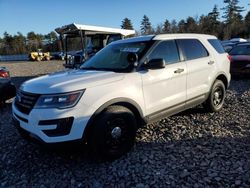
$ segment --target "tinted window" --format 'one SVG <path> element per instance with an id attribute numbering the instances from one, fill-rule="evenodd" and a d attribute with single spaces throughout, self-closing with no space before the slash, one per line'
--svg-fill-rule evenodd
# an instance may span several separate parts
<path id="1" fill-rule="evenodd" d="M 157 59 L 161 58 L 164 59 L 167 64 L 179 62 L 180 61 L 178 52 L 176 44 L 174 40 L 170 40 L 168 41 L 164 41 L 158 44 L 151 54 L 149 55 L 149 59 Z"/>
<path id="2" fill-rule="evenodd" d="M 195 39 L 180 39 L 178 40 L 177 41 L 178 45 L 182 51 L 182 52 L 184 56 L 185 60 L 190 60 L 204 57 L 208 56 L 208 53 L 204 46 L 203 46 L 199 40 Z"/>
<path id="3" fill-rule="evenodd" d="M 231 55 L 250 55 L 250 45 L 240 45 L 235 47 L 228 53 Z"/>
<path id="4" fill-rule="evenodd" d="M 225 51 L 223 47 L 224 46 L 222 46 L 220 41 L 216 39 L 209 39 L 208 41 L 214 48 L 217 52 L 221 54 L 225 53 Z"/>

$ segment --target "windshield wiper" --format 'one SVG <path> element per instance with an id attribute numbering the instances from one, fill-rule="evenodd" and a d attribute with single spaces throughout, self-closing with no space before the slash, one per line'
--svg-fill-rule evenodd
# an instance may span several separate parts
<path id="1" fill-rule="evenodd" d="M 80 67 L 80 69 L 85 70 L 100 70 L 98 68 L 94 67 Z"/>
<path id="2" fill-rule="evenodd" d="M 84 70 L 91 70 L 104 71 L 113 71 L 113 70 L 108 68 L 104 68 L 90 67 L 82 67 L 79 69 Z"/>

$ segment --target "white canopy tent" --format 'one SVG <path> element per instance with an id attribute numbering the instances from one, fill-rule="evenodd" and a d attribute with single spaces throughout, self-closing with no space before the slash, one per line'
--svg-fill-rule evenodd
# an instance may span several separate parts
<path id="1" fill-rule="evenodd" d="M 76 24 L 77 23 L 71 23 L 73 24 L 66 25 L 55 29 L 55 30 L 60 36 L 60 37 L 65 54 L 66 57 L 65 61 L 66 60 L 65 66 L 68 67 L 76 67 L 80 65 L 85 60 L 107 45 L 108 44 L 116 40 L 118 40 L 135 35 L 135 30 L 120 29 L 96 26 Z M 81 46 L 81 52 L 79 53 L 75 52 L 75 54 L 68 56 L 68 52 L 70 51 L 68 48 L 68 40 L 69 40 L 73 38 L 77 38 L 81 40 L 75 41 L 74 40 L 74 44 L 80 44 Z M 95 45 L 93 45 L 92 40 L 94 41 L 95 39 Z M 89 45 L 92 48 L 88 48 Z M 80 50 L 79 48 L 78 51 Z"/>
<path id="2" fill-rule="evenodd" d="M 56 32 L 61 35 L 64 34 L 76 34 L 80 31 L 84 31 L 85 33 L 83 34 L 87 35 L 104 34 L 121 34 L 121 35 L 126 37 L 128 36 L 135 35 L 135 30 L 119 29 L 115 28 L 103 27 L 98 26 L 84 25 L 74 23 L 72 24 L 66 25 L 55 29 Z"/>

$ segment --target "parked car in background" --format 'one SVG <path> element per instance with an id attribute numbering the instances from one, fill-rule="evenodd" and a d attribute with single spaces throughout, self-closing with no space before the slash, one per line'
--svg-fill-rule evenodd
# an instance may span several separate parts
<path id="1" fill-rule="evenodd" d="M 9 99 L 14 97 L 16 94 L 16 89 L 14 85 L 11 81 L 10 76 L 8 69 L 7 69 L 4 67 L 0 67 L 0 105 L 4 103 L 5 103 L 5 101 Z"/>
<path id="2" fill-rule="evenodd" d="M 234 47 L 239 44 L 241 44 L 249 41 L 245 40 L 247 39 L 239 38 L 234 38 L 230 40 L 227 40 L 221 41 L 221 43 L 226 52 L 230 52 L 232 49 Z"/>
<path id="3" fill-rule="evenodd" d="M 226 41 L 227 42 L 223 41 L 221 43 L 225 51 L 227 52 L 231 51 L 232 48 L 237 45 L 238 41 L 236 44 L 236 42 L 232 42 L 228 41 L 230 42 Z"/>
<path id="4" fill-rule="evenodd" d="M 233 38 L 229 40 L 231 41 L 229 42 L 237 42 L 235 43 L 243 42 L 247 42 L 247 40 L 242 38 Z"/>
<path id="5" fill-rule="evenodd" d="M 231 62 L 230 71 L 233 76 L 242 76 L 250 78 L 250 43 L 248 42 L 244 43 L 242 43 L 235 46 L 229 53 L 229 54 L 231 57 Z"/>

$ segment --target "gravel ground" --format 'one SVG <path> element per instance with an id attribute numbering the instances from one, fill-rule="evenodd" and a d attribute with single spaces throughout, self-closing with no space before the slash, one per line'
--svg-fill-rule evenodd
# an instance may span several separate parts
<path id="1" fill-rule="evenodd" d="M 89 157 L 88 150 L 84 147 L 77 147 L 73 149 L 64 151 L 60 150 L 55 151 L 42 148 L 38 146 L 27 142 L 20 137 L 11 123 L 11 113 L 10 100 L 5 109 L 0 112 L 0 187 L 114 187 L 208 187 L 250 187 L 250 80 L 233 80 L 227 94 L 226 103 L 222 111 L 218 113 L 206 113 L 200 106 L 171 117 L 163 119 L 157 123 L 150 124 L 143 128 L 139 129 L 135 146 L 128 154 L 117 160 L 112 162 L 101 162 L 94 161 Z M 9 68 L 12 74 L 14 82 L 18 85 L 24 80 L 45 73 L 63 69 L 62 62 L 42 62 L 38 63 L 30 62 L 28 63 L 22 62 L 1 64 L 0 62 L 0 66 L 5 65 Z"/>

